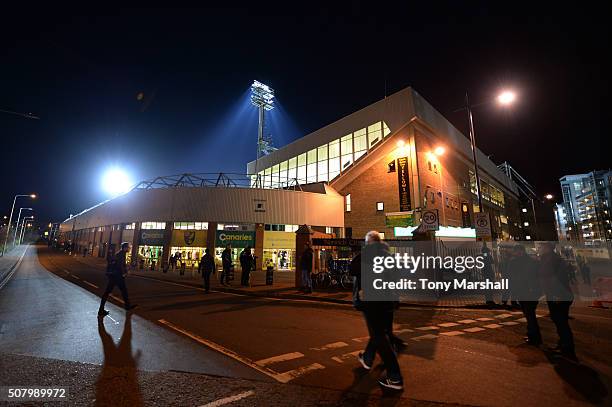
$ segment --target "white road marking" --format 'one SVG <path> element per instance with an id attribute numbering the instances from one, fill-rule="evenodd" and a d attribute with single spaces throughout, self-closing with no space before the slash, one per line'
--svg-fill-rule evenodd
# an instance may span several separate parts
<path id="1" fill-rule="evenodd" d="M 5 286 L 15 273 L 19 267 L 29 247 L 29 244 L 25 249 L 24 251 L 17 262 L 9 269 L 11 270 L 1 282 L 0 280 L 0 289 L 1 289 Z"/>
<path id="2" fill-rule="evenodd" d="M 437 330 L 441 329 L 437 326 L 426 326 L 424 327 L 418 327 L 414 329 L 424 331 L 431 330 Z"/>
<path id="3" fill-rule="evenodd" d="M 98 289 L 99 287 L 87 281 L 83 280 L 84 283 L 94 288 Z"/>
<path id="4" fill-rule="evenodd" d="M 366 337 L 354 338 L 353 337 L 352 341 L 359 342 L 363 342 L 367 340 L 369 340 L 369 336 L 364 336 Z"/>
<path id="5" fill-rule="evenodd" d="M 109 296 L 116 301 L 121 302 L 119 303 L 124 304 L 124 301 L 116 296 L 112 294 Z"/>
<path id="6" fill-rule="evenodd" d="M 301 367 L 296 369 L 281 373 L 276 374 L 275 379 L 282 383 L 286 383 L 306 373 L 311 371 L 325 368 L 326 367 L 318 363 L 313 363 L 313 364 Z"/>
<path id="7" fill-rule="evenodd" d="M 333 360 L 337 362 L 338 363 L 343 363 L 342 359 L 341 359 L 338 357 L 335 356 L 331 358 Z"/>
<path id="8" fill-rule="evenodd" d="M 462 320 L 458 321 L 458 323 L 465 324 L 469 324 L 477 322 L 476 320 L 470 319 L 464 319 L 466 320 Z"/>
<path id="9" fill-rule="evenodd" d="M 481 331 L 485 331 L 485 329 L 483 328 L 478 327 L 475 327 L 471 328 L 463 329 L 463 331 L 472 333 Z"/>
<path id="10" fill-rule="evenodd" d="M 433 339 L 438 337 L 438 335 L 431 334 L 428 334 L 424 335 L 411 338 L 413 340 L 417 341 L 427 339 Z"/>
<path id="11" fill-rule="evenodd" d="M 73 274 L 71 274 L 71 278 L 72 277 L 77 280 L 81 280 L 81 278 Z"/>
<path id="12" fill-rule="evenodd" d="M 306 373 L 306 371 L 298 372 L 293 371 L 282 373 L 278 373 L 268 368 L 257 365 L 254 361 L 216 343 L 201 337 L 198 335 L 190 332 L 163 319 L 159 319 L 158 322 L 208 347 L 256 370 L 282 383 L 286 383 L 301 374 Z M 321 364 L 319 368 L 324 368 Z"/>
<path id="13" fill-rule="evenodd" d="M 508 326 L 516 325 L 520 324 L 517 322 L 511 321 L 508 321 L 504 322 L 500 322 L 500 324 Z"/>
<path id="14" fill-rule="evenodd" d="M 413 329 L 405 328 L 404 329 L 396 330 L 394 330 L 394 334 L 399 334 L 407 332 L 414 332 L 414 330 Z"/>
<path id="15" fill-rule="evenodd" d="M 296 359 L 304 356 L 302 353 L 298 352 L 291 352 L 293 353 L 288 353 L 271 357 L 257 361 L 255 363 L 260 366 L 265 366 L 271 364 L 280 362 L 290 360 Z"/>
<path id="16" fill-rule="evenodd" d="M 446 322 L 448 323 L 444 323 L 438 324 L 438 326 L 443 327 L 452 327 L 460 325 L 458 323 L 450 322 Z"/>
<path id="17" fill-rule="evenodd" d="M 464 334 L 464 332 L 460 331 L 451 331 L 447 332 L 441 332 L 440 335 L 451 336 L 455 336 Z"/>
<path id="18" fill-rule="evenodd" d="M 502 327 L 502 325 L 498 324 L 488 324 L 490 325 L 485 325 L 483 326 L 484 328 L 493 329 Z"/>
<path id="19" fill-rule="evenodd" d="M 249 391 L 248 391 L 231 396 L 219 399 L 214 401 L 200 406 L 201 407 L 216 407 L 235 402 L 236 401 L 249 397 L 255 394 L 255 392 L 251 390 Z"/>
<path id="20" fill-rule="evenodd" d="M 475 320 L 480 321 L 494 321 L 494 319 L 492 318 L 482 317 L 484 318 L 478 318 Z"/>
<path id="21" fill-rule="evenodd" d="M 495 315 L 495 318 L 502 319 L 508 318 L 513 316 L 513 314 L 505 313 L 507 314 L 501 314 Z"/>
<path id="22" fill-rule="evenodd" d="M 322 351 L 331 349 L 335 349 L 348 346 L 348 344 L 344 342 L 333 342 L 335 343 L 330 343 L 318 348 L 310 348 L 311 350 Z"/>
<path id="23" fill-rule="evenodd" d="M 513 311 L 511 312 L 510 313 L 510 314 L 517 315 L 521 315 L 524 313 L 521 311 Z"/>
<path id="24" fill-rule="evenodd" d="M 524 316 L 523 318 L 517 319 L 516 322 L 526 322 L 526 318 Z"/>

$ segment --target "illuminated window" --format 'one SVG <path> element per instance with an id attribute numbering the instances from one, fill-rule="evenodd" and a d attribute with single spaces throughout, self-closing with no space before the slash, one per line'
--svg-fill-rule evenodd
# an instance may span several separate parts
<path id="1" fill-rule="evenodd" d="M 346 212 L 350 212 L 351 210 L 351 195 L 349 194 L 348 193 L 345 197 L 345 202 Z"/>
<path id="2" fill-rule="evenodd" d="M 526 240 L 531 240 L 531 236 L 529 235 L 527 235 L 526 238 Z"/>
<path id="3" fill-rule="evenodd" d="M 333 233 L 333 228 L 331 227 L 326 227 L 326 232 L 324 233 L 331 234 Z"/>
<path id="4" fill-rule="evenodd" d="M 208 223 L 206 222 L 174 222 L 174 229 L 177 230 L 207 230 L 208 228 Z"/>
<path id="5" fill-rule="evenodd" d="M 287 175 L 288 161 L 283 161 L 280 165 L 280 169 L 279 180 L 282 185 L 286 185 L 287 181 Z"/>
<path id="6" fill-rule="evenodd" d="M 385 233 L 383 232 L 379 232 L 379 235 L 382 241 L 383 240 L 385 239 Z"/>
<path id="7" fill-rule="evenodd" d="M 358 130 L 354 134 L 353 142 L 354 144 L 354 159 L 355 161 L 365 154 L 366 154 L 367 150 L 367 139 L 366 128 Z"/>
<path id="8" fill-rule="evenodd" d="M 329 179 L 330 181 L 340 174 L 340 158 L 338 157 L 336 158 L 330 158 L 329 161 Z"/>
<path id="9" fill-rule="evenodd" d="M 141 229 L 149 230 L 164 229 L 165 229 L 167 223 L 163 222 L 142 222 L 141 225 Z"/>
<path id="10" fill-rule="evenodd" d="M 385 122 L 382 122 L 383 126 L 383 136 L 386 137 L 389 133 L 390 135 L 390 130 Z"/>
<path id="11" fill-rule="evenodd" d="M 342 156 L 349 154 L 352 154 L 353 150 L 352 139 L 352 133 L 341 138 L 340 151 Z"/>
<path id="12" fill-rule="evenodd" d="M 527 212 L 527 209 L 526 208 L 522 208 L 522 212 L 525 213 Z"/>
<path id="13" fill-rule="evenodd" d="M 529 226 L 529 222 L 524 222 L 524 226 L 527 227 Z"/>
<path id="14" fill-rule="evenodd" d="M 126 230 L 131 230 L 135 229 L 135 223 L 128 223 L 130 224 L 126 224 L 125 227 Z"/>
<path id="15" fill-rule="evenodd" d="M 369 148 L 371 148 L 377 143 L 381 140 L 382 136 L 381 122 L 377 122 L 377 123 L 371 125 L 367 127 L 368 136 Z"/>
<path id="16" fill-rule="evenodd" d="M 335 158 L 340 156 L 340 140 L 338 139 L 329 143 L 329 158 Z"/>
<path id="17" fill-rule="evenodd" d="M 379 211 L 383 211 L 384 209 L 384 203 L 382 202 L 377 202 L 376 205 L 376 210 Z"/>

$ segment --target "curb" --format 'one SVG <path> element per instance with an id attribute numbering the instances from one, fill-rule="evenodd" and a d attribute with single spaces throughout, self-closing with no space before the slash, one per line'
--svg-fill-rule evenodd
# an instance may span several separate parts
<path id="1" fill-rule="evenodd" d="M 21 255 L 15 262 L 12 266 L 9 267 L 7 271 L 0 275 L 0 289 L 2 289 L 8 282 L 11 278 L 14 273 L 15 268 L 20 264 L 29 246 L 26 246 L 26 247 Z"/>
<path id="2" fill-rule="evenodd" d="M 292 300 L 298 300 L 345 305 L 353 305 L 352 300 L 348 300 L 295 294 L 279 294 L 271 292 L 251 292 L 222 287 L 215 287 L 213 290 L 215 291 L 261 298 L 285 299 Z M 422 303 L 415 302 L 413 303 L 406 302 L 398 304 L 401 307 L 412 307 L 435 308 L 443 309 L 447 308 L 458 309 L 483 309 L 487 310 L 491 308 L 482 304 L 454 305 L 445 305 Z M 137 274 L 132 274 L 133 276 L 150 279 L 162 282 L 169 282 L 182 284 L 197 288 L 202 288 L 201 284 L 198 284 L 191 281 L 178 281 L 168 280 L 152 276 L 145 276 Z"/>

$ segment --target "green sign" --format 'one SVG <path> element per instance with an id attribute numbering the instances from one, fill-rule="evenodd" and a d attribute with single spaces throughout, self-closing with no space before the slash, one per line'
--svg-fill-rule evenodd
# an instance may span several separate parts
<path id="1" fill-rule="evenodd" d="M 216 231 L 216 247 L 224 247 L 229 244 L 234 248 L 244 248 L 248 246 L 254 247 L 255 243 L 255 232 L 251 231 Z"/>
<path id="2" fill-rule="evenodd" d="M 414 218 L 412 213 L 407 213 L 405 214 L 387 214 L 385 218 L 386 226 L 389 227 L 403 227 L 414 226 Z"/>

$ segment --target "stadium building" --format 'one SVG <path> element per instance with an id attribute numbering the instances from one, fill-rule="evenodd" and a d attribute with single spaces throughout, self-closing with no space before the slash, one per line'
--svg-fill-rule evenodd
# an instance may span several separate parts
<path id="1" fill-rule="evenodd" d="M 437 210 L 440 224 L 436 236 L 442 239 L 475 239 L 474 213 L 479 212 L 470 141 L 413 89 L 406 88 L 247 164 L 247 175 L 183 174 L 141 182 L 130 192 L 86 210 L 61 223 L 62 239 L 95 256 L 103 256 L 122 241 L 132 242 L 131 254 L 148 268 L 167 263 L 170 254 L 180 252 L 184 262 L 195 268 L 206 246 L 217 254 L 229 242 L 237 256 L 242 247 L 254 247 L 258 268 L 270 264 L 279 269 L 293 269 L 296 263 L 295 232 L 299 225 L 308 225 L 320 237 L 361 238 L 371 229 L 381 231 L 386 239 L 410 239 L 424 210 Z M 490 213 L 493 239 L 516 239 L 519 235 L 519 206 L 517 186 L 485 154 L 477 150 L 483 210 Z"/>

